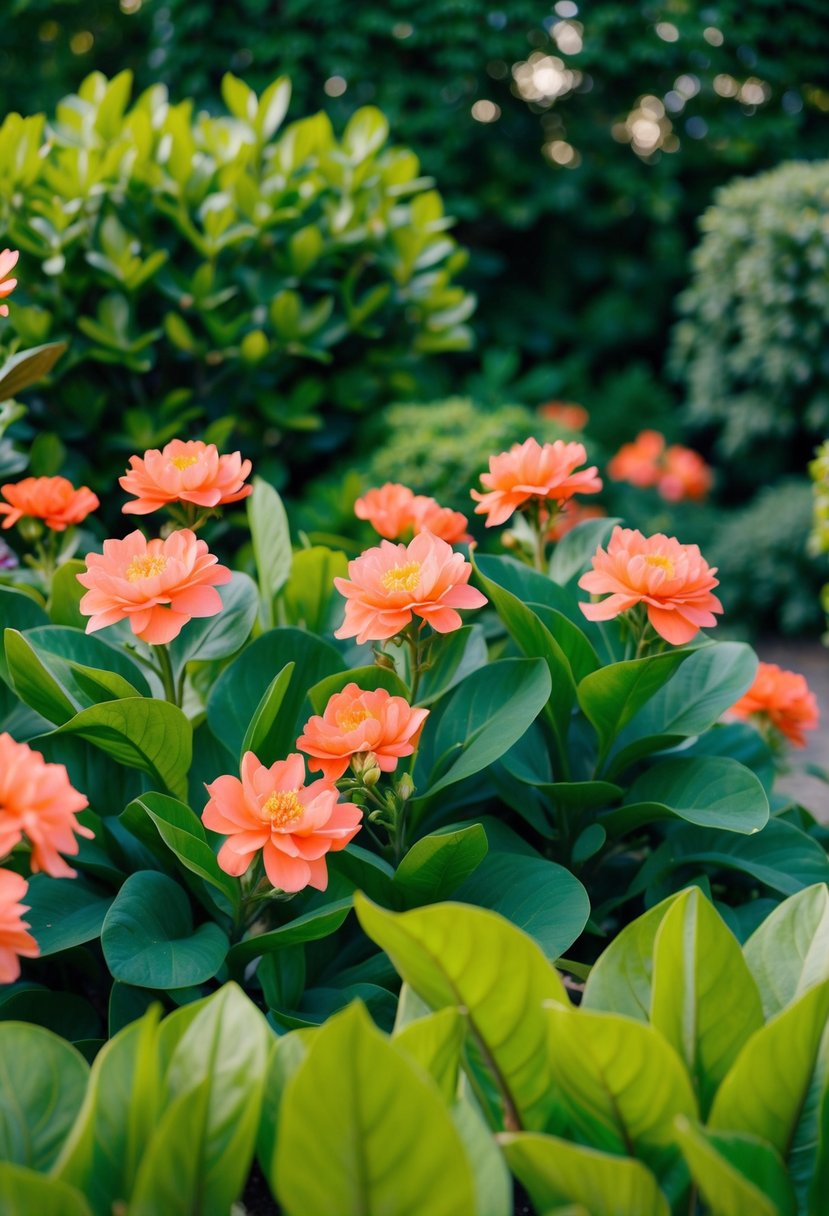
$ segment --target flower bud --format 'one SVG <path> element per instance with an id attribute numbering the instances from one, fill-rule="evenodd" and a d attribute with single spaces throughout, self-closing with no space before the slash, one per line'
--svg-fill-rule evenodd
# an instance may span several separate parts
<path id="1" fill-rule="evenodd" d="M 414 784 L 410 774 L 404 773 L 401 777 L 398 783 L 397 788 L 398 795 L 402 801 L 408 800 L 412 795 L 414 791 Z"/>

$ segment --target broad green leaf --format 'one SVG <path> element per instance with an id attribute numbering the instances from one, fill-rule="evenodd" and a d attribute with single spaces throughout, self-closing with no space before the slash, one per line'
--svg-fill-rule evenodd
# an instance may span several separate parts
<path id="1" fill-rule="evenodd" d="M 382 687 L 392 695 L 409 699 L 409 690 L 394 670 L 374 666 L 368 666 L 345 671 L 339 671 L 324 678 L 308 690 L 308 699 L 315 714 L 322 715 L 331 697 L 342 691 L 348 684 L 355 683 L 362 691 L 373 691 Z"/>
<path id="2" fill-rule="evenodd" d="M 114 645 L 97 635 L 88 635 L 76 628 L 59 625 L 49 625 L 30 629 L 25 638 L 35 649 L 43 661 L 56 677 L 70 689 L 73 672 L 72 664 L 99 672 L 98 678 L 109 673 L 121 678 L 125 685 L 132 686 L 133 690 L 129 695 L 151 695 L 151 688 L 142 669 L 121 646 Z M 64 672 L 69 679 L 64 681 Z"/>
<path id="3" fill-rule="evenodd" d="M 702 1116 L 706 1116 L 717 1089 L 748 1038 L 763 1026 L 763 1013 L 759 993 L 737 941 L 700 889 L 690 888 L 671 904 L 658 929 L 654 943 L 651 1012 L 651 1022 L 683 1059 L 698 1095 Z"/>
<path id="4" fill-rule="evenodd" d="M 194 927 L 189 901 L 180 885 L 165 875 L 152 871 L 143 871 L 131 875 L 121 888 L 104 921 L 101 938 L 104 956 L 113 978 L 138 987 L 161 989 L 183 988 L 202 983 L 215 976 L 227 953 L 228 940 L 219 926 L 211 922 Z"/>
<path id="5" fill-rule="evenodd" d="M 811 1084 L 821 1042 L 829 1014 L 829 981 L 807 991 L 748 1040 L 722 1083 L 714 1101 L 709 1121 L 710 1130 L 748 1133 L 764 1139 L 786 1160 L 793 1144 L 803 1106 Z"/>
<path id="6" fill-rule="evenodd" d="M 467 1009 L 470 1029 L 493 1063 L 509 1122 L 532 1128 L 544 1127 L 555 1098 L 547 1050 L 547 1019 L 541 1003 L 546 1000 L 567 1002 L 567 995 L 557 973 L 535 942 L 504 919 L 488 911 L 454 903 L 439 904 L 399 914 L 389 913 L 357 894 L 354 905 L 364 930 L 389 956 L 401 976 L 430 1007 L 461 1006 Z"/>
<path id="7" fill-rule="evenodd" d="M 784 895 L 790 895 L 811 884 L 829 881 L 829 861 L 821 845 L 792 824 L 772 818 L 762 831 L 750 836 L 680 824 L 648 859 L 630 889 L 629 895 L 661 888 L 667 879 L 679 870 L 686 874 L 689 866 L 704 866 L 715 870 L 736 870 Z"/>
<path id="8" fill-rule="evenodd" d="M 668 1203 L 651 1171 L 639 1160 L 598 1151 L 551 1136 L 525 1133 L 500 1135 L 499 1140 L 511 1169 L 528 1193 L 537 1211 L 547 1213 L 556 1205 L 580 1203 L 593 1216 L 669 1216 Z"/>
<path id="9" fill-rule="evenodd" d="M 475 1210 L 474 1180 L 462 1143 L 436 1085 L 374 1027 L 363 1007 L 357 1003 L 328 1022 L 311 1041 L 307 1055 L 285 1086 L 275 1158 L 267 1175 L 287 1216 L 306 1216 L 310 1213 L 337 1212 L 338 1216 L 376 1216 L 393 1211 L 396 1216 L 454 1216 Z M 401 1170 L 407 1182 L 401 1187 Z"/>
<path id="10" fill-rule="evenodd" d="M 13 689 L 24 702 L 48 720 L 59 725 L 68 721 L 77 713 L 81 706 L 51 673 L 23 634 L 16 630 L 7 628 L 4 633 L 5 659 Z"/>
<path id="11" fill-rule="evenodd" d="M 504 1158 L 484 1119 L 478 1104 L 473 1100 L 467 1080 L 462 1075 L 460 1097 L 450 1106 L 450 1113 L 454 1124 L 464 1144 L 466 1155 L 472 1169 L 476 1192 L 475 1216 L 513 1216 L 513 1182 Z"/>
<path id="12" fill-rule="evenodd" d="M 562 586 L 573 583 L 592 566 L 592 559 L 598 548 L 605 545 L 615 526 L 623 522 L 618 518 L 600 518 L 592 520 L 585 520 L 578 524 L 568 532 L 555 544 L 550 562 L 550 578 Z"/>
<path id="13" fill-rule="evenodd" d="M 542 661 L 535 659 L 504 659 L 473 673 L 457 687 L 442 705 L 434 724 L 431 715 L 424 729 L 437 766 L 423 794 L 430 798 L 452 785 L 480 771 L 504 754 L 528 728 L 548 701 L 551 685 L 549 671 Z"/>
<path id="14" fill-rule="evenodd" d="M 334 586 L 334 577 L 346 577 L 348 562 L 344 552 L 317 546 L 299 550 L 293 556 L 293 563 L 290 575 L 281 591 L 281 602 L 286 623 L 306 629 L 312 633 L 321 634 L 331 631 L 333 610 L 339 609 L 339 597 Z"/>
<path id="15" fill-rule="evenodd" d="M 719 642 L 693 650 L 666 684 L 635 715 L 618 738 L 609 768 L 610 776 L 620 773 L 634 761 L 650 752 L 670 746 L 684 738 L 703 734 L 733 705 L 752 683 L 757 667 L 757 656 L 749 645 L 736 642 Z"/>
<path id="16" fill-rule="evenodd" d="M 79 605 L 81 599 L 86 592 L 86 588 L 78 582 L 76 575 L 86 573 L 86 561 L 72 559 L 61 564 L 56 571 L 52 579 L 49 602 L 49 616 L 55 625 L 84 630 L 89 618 L 80 612 Z"/>
<path id="17" fill-rule="evenodd" d="M 5 630 L 12 629 L 20 633 L 25 633 L 35 627 L 48 624 L 48 617 L 38 601 L 30 595 L 16 589 L 0 585 L 0 620 Z M 4 646 L 0 646 L 0 675 L 6 683 L 10 683 L 10 675 L 4 652 Z"/>
<path id="18" fill-rule="evenodd" d="M 423 837 L 414 844 L 401 861 L 396 871 L 394 881 L 403 894 L 405 903 L 409 906 L 445 899 L 477 868 L 486 855 L 488 847 L 486 834 L 481 824 L 474 824 L 454 830 L 448 830 Z"/>
<path id="19" fill-rule="evenodd" d="M 243 1189 L 254 1153 L 268 1059 L 271 1046 L 271 1033 L 260 1011 L 235 984 L 227 984 L 204 1002 L 175 1047 L 166 1073 L 162 1103 L 167 1109 L 195 1090 L 204 1088 L 204 1100 L 195 1100 L 187 1126 L 192 1148 L 194 1141 L 199 1162 L 192 1207 L 183 1211 L 199 1212 L 200 1216 L 225 1216 Z M 148 1206 L 145 1216 L 152 1216 Z"/>
<path id="20" fill-rule="evenodd" d="M 770 1018 L 781 1011 L 810 987 L 829 979 L 829 892 L 824 882 L 809 887 L 788 898 L 772 912 L 746 942 L 744 948 L 745 960 L 759 987 L 766 1019 Z"/>
<path id="21" fill-rule="evenodd" d="M 88 1065 L 78 1051 L 63 1039 L 41 1027 L 18 1022 L 3 1022 L 0 1026 L 0 1159 L 45 1172 L 52 1166 L 82 1104 L 89 1073 Z"/>
<path id="22" fill-rule="evenodd" d="M 186 797 L 188 772 L 192 755 L 192 726 L 180 709 L 167 702 L 145 698 L 135 698 L 96 705 L 81 711 L 53 733 L 75 736 L 89 741 L 120 763 L 146 772 L 152 779 L 177 797 Z"/>
<path id="23" fill-rule="evenodd" d="M 527 606 L 537 615 L 562 650 L 570 666 L 574 681 L 578 683 L 601 665 L 595 650 L 583 631 L 559 610 L 544 604 L 531 603 Z"/>
<path id="24" fill-rule="evenodd" d="M 345 850 L 328 855 L 328 864 L 329 874 L 336 874 L 340 880 L 345 880 L 351 890 L 358 889 L 375 901 L 385 906 L 392 907 L 396 905 L 396 889 L 393 884 L 394 870 L 385 860 L 358 845 L 351 843 Z"/>
<path id="25" fill-rule="evenodd" d="M 301 943 L 319 940 L 336 932 L 344 922 L 354 902 L 349 897 L 322 906 L 297 917 L 276 929 L 249 938 L 233 946 L 228 956 L 229 965 L 240 966 L 257 957 Z"/>
<path id="26" fill-rule="evenodd" d="M 218 588 L 223 604 L 223 610 L 212 617 L 191 619 L 176 638 L 169 645 L 169 653 L 175 671 L 180 672 L 187 662 L 196 659 L 202 661 L 229 657 L 236 653 L 249 638 L 257 614 L 257 593 L 253 581 L 244 573 L 234 572 L 230 582 Z"/>
<path id="27" fill-rule="evenodd" d="M 291 572 L 292 552 L 287 516 L 280 496 L 272 486 L 261 478 L 255 477 L 253 483 L 253 493 L 247 498 L 247 512 L 258 578 L 262 618 L 265 629 L 274 625 L 274 598 L 285 584 Z"/>
<path id="28" fill-rule="evenodd" d="M 256 755 L 262 764 L 269 766 L 281 757 L 277 750 L 282 732 L 279 722 L 280 711 L 294 670 L 294 663 L 288 663 L 273 679 L 256 708 L 247 728 L 240 752 L 240 764 L 246 752 L 251 751 Z"/>
<path id="29" fill-rule="evenodd" d="M 417 705 L 430 706 L 474 671 L 488 664 L 486 637 L 481 625 L 466 625 L 451 633 L 434 637 L 428 657 L 428 665 L 422 676 L 418 690 Z"/>
<path id="30" fill-rule="evenodd" d="M 647 1022 L 650 1018 L 654 945 L 658 931 L 667 912 L 683 896 L 672 895 L 627 924 L 611 941 L 593 965 L 584 989 L 581 1008 L 616 1013 Z"/>
<path id="31" fill-rule="evenodd" d="M 748 835 L 758 832 L 767 824 L 769 816 L 768 798 L 761 782 L 747 767 L 728 757 L 667 758 L 651 766 L 632 783 L 622 806 L 602 816 L 601 823 L 612 836 L 627 833 L 655 820 L 677 817 L 706 828 L 716 828 Z"/>
<path id="32" fill-rule="evenodd" d="M 82 878 L 68 879 L 56 879 L 43 874 L 36 874 L 30 879 L 25 901 L 29 908 L 26 918 L 40 949 L 40 956 L 45 957 L 98 938 L 107 912 L 115 897 L 92 885 Z"/>
<path id="33" fill-rule="evenodd" d="M 169 1101 L 161 1112 L 157 1128 L 142 1157 L 129 1204 L 129 1216 L 189 1216 L 197 1212 L 207 1212 L 209 1208 L 203 1207 L 202 1146 L 199 1135 L 205 1121 L 209 1097 L 209 1083 L 204 1081 Z"/>
<path id="34" fill-rule="evenodd" d="M 808 1191 L 808 1216 L 822 1216 L 826 1197 L 829 1192 L 829 1086 L 824 1091 L 818 1107 L 816 1120 L 817 1150 Z"/>
<path id="35" fill-rule="evenodd" d="M 66 342 L 53 342 L 25 349 L 7 357 L 0 368 L 0 401 L 7 401 L 16 397 L 22 390 L 39 381 L 51 371 L 57 361 L 67 348 Z"/>
<path id="36" fill-rule="evenodd" d="M 161 838 L 186 869 L 197 875 L 223 894 L 233 909 L 238 905 L 240 898 L 239 881 L 220 868 L 215 854 L 208 841 L 202 822 L 189 806 L 165 795 L 154 792 L 148 792 L 137 799 L 126 809 L 125 814 L 129 826 L 130 812 L 144 813 L 150 820 Z"/>
<path id="37" fill-rule="evenodd" d="M 432 1076 L 446 1102 L 450 1103 L 455 1099 L 458 1085 L 461 1052 L 464 1038 L 464 1018 L 459 1010 L 448 1007 L 410 1022 L 394 1034 L 393 1041 L 396 1046 L 404 1051 Z"/>
<path id="38" fill-rule="evenodd" d="M 647 657 L 610 664 L 586 676 L 578 685 L 577 698 L 583 711 L 596 730 L 602 757 L 607 755 L 617 737 L 634 716 L 669 679 L 692 652 L 676 649 Z"/>
<path id="39" fill-rule="evenodd" d="M 0 1208 L 5 1216 L 91 1216 L 91 1210 L 84 1196 L 73 1187 L 57 1179 L 48 1177 L 27 1168 L 3 1161 L 0 1165 Z"/>
<path id="40" fill-rule="evenodd" d="M 474 872 L 455 893 L 456 899 L 497 912 L 533 938 L 551 961 L 560 957 L 580 935 L 588 919 L 590 907 L 586 889 L 568 870 L 537 855 L 508 852 L 494 846 Z"/>
<path id="41" fill-rule="evenodd" d="M 73 993 L 50 989 L 38 984 L 19 981 L 11 986 L 5 986 L 0 997 L 0 1021 L 5 1022 L 21 1022 L 42 1027 L 77 1045 L 83 1040 L 93 1039 L 99 1034 L 101 1027 L 100 1018 L 89 1002 Z"/>
<path id="42" fill-rule="evenodd" d="M 75 1186 L 85 1194 L 95 1216 L 107 1216 L 131 1195 L 134 1179 L 147 1144 L 160 1116 L 160 1071 L 157 1046 L 159 1008 L 156 1004 L 143 1018 L 130 1024 L 102 1048 L 93 1063 L 83 1105 L 53 1169 L 55 1176 Z"/>
<path id="43" fill-rule="evenodd" d="M 783 1162 L 775 1151 L 760 1139 L 742 1134 L 709 1131 L 689 1119 L 678 1119 L 676 1127 L 677 1141 L 696 1184 L 713 1216 L 795 1216 L 796 1206 L 794 1195 Z"/>
<path id="44" fill-rule="evenodd" d="M 548 1054 L 555 1084 L 561 1095 L 564 1117 L 580 1139 L 603 1151 L 635 1155 L 660 1175 L 671 1167 L 676 1155 L 672 1127 L 676 1114 L 696 1116 L 697 1106 L 691 1085 L 679 1056 L 652 1026 L 620 1015 L 551 1005 L 545 1010 L 549 1028 Z"/>
<path id="45" fill-rule="evenodd" d="M 269 744 L 281 758 L 296 750 L 295 742 L 311 710 L 307 700 L 307 690 L 320 682 L 322 678 L 344 670 L 343 660 L 333 646 L 321 639 L 296 628 L 277 628 L 256 639 L 222 673 L 212 689 L 207 706 L 207 714 L 212 733 L 235 755 L 239 754 L 249 725 L 251 710 L 261 702 L 273 679 L 289 663 L 295 663 L 295 667 L 280 707 L 280 713 L 269 734 Z"/>
<path id="46" fill-rule="evenodd" d="M 304 1029 L 290 1032 L 279 1037 L 273 1045 L 269 1057 L 262 1101 L 260 1124 L 257 1137 L 256 1155 L 263 1172 L 267 1173 L 274 1157 L 278 1135 L 280 1115 L 285 1086 L 307 1055 L 308 1047 L 317 1032 L 313 1029 Z"/>

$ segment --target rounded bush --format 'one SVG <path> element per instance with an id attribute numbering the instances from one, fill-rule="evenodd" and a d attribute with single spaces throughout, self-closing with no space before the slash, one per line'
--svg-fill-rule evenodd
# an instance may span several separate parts
<path id="1" fill-rule="evenodd" d="M 693 281 L 679 300 L 684 317 L 675 330 L 674 363 L 687 388 L 687 417 L 695 427 L 715 429 L 717 451 L 737 480 L 751 486 L 787 471 L 802 471 L 814 443 L 829 427 L 829 162 L 804 163 L 790 162 L 755 178 L 738 180 L 721 189 L 701 220 L 703 238 L 693 258 Z"/>

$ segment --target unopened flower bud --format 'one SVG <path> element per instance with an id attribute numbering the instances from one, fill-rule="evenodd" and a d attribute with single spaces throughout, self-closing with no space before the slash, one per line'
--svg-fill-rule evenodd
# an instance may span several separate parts
<path id="1" fill-rule="evenodd" d="M 395 670 L 395 667 L 393 659 L 383 651 L 375 650 L 375 663 L 377 666 L 387 670 Z"/>
<path id="2" fill-rule="evenodd" d="M 399 781 L 397 787 L 398 796 L 404 801 L 408 800 L 412 795 L 414 791 L 414 784 L 410 774 L 404 772 Z"/>

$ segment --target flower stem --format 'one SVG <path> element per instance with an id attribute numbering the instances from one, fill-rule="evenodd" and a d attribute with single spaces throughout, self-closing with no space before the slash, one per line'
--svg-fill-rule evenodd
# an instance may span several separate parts
<path id="1" fill-rule="evenodd" d="M 153 650 L 157 656 L 159 665 L 158 670 L 164 689 L 165 699 L 180 708 L 180 702 L 177 692 L 176 684 L 171 659 L 166 645 L 154 645 Z"/>

